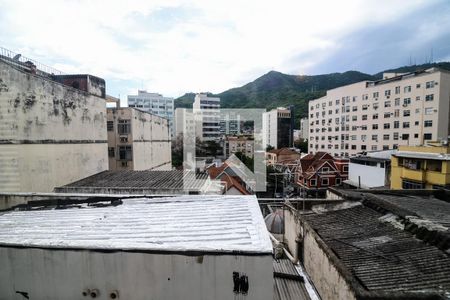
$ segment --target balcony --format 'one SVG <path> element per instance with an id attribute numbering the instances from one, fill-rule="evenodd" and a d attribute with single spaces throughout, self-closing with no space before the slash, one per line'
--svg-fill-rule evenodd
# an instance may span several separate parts
<path id="1" fill-rule="evenodd" d="M 429 184 L 436 185 L 445 185 L 450 183 L 450 174 L 447 174 L 435 171 L 427 171 L 426 174 L 426 180 Z"/>
<path id="2" fill-rule="evenodd" d="M 402 171 L 402 175 L 401 177 L 405 179 L 408 179 L 421 182 L 425 181 L 425 171 L 421 170 L 417 170 L 406 168 L 404 167 Z"/>

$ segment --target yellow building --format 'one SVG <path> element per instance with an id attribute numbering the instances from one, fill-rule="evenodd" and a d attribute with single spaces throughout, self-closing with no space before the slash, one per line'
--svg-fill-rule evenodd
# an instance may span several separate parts
<path id="1" fill-rule="evenodd" d="M 427 189 L 450 188 L 450 146 L 439 143 L 428 143 L 428 146 L 400 146 L 399 151 L 392 156 L 391 161 L 392 172 L 391 179 L 391 189 Z"/>

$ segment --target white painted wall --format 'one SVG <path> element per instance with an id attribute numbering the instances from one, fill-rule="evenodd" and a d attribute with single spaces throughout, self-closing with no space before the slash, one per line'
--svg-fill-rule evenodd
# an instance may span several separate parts
<path id="1" fill-rule="evenodd" d="M 373 187 L 377 187 L 384 186 L 385 182 L 385 168 L 379 167 L 379 163 L 375 166 L 370 166 L 353 163 L 349 162 L 349 180 L 353 181 L 358 183 L 358 177 L 361 177 L 361 186 Z"/>
<path id="2" fill-rule="evenodd" d="M 87 288 L 100 290 L 100 296 L 95 299 L 109 299 L 109 292 L 115 290 L 119 291 L 119 299 L 150 299 L 154 300 L 163 299 L 194 299 L 199 300 L 224 299 L 269 300 L 273 299 L 273 272 L 271 255 L 257 256 L 217 255 L 189 256 L 170 254 L 153 254 L 120 252 L 106 253 L 89 251 L 32 249 L 28 248 L 0 248 L 0 264 L 2 268 L 0 275 L 0 299 L 24 299 L 16 291 L 28 292 L 30 299 L 38 300 L 83 299 L 82 291 Z M 246 296 L 233 294 L 232 271 L 245 273 L 249 280 L 249 292 Z"/>

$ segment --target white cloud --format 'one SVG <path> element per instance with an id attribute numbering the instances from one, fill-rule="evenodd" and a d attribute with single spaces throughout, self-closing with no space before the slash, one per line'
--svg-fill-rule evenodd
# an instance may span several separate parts
<path id="1" fill-rule="evenodd" d="M 331 51 L 339 47 L 339 38 L 364 26 L 378 24 L 399 18 L 406 13 L 419 9 L 431 2 L 413 0 L 406 2 L 401 0 L 369 2 L 365 1 L 282 1 L 240 0 L 218 1 L 206 0 L 176 1 L 159 0 L 145 1 L 51 1 L 0 1 L 4 25 L 0 32 L 7 30 L 14 38 L 4 45 L 31 57 L 36 56 L 45 63 L 49 57 L 58 62 L 52 65 L 67 72 L 91 73 L 105 78 L 139 82 L 143 81 L 145 89 L 176 97 L 188 91 L 204 91 L 219 92 L 254 78 L 272 69 L 288 72 L 305 73 Z M 167 7 L 176 13 L 180 9 L 186 9 L 187 15 L 182 14 L 179 18 L 167 18 L 174 21 L 161 29 L 153 26 L 154 15 L 164 19 L 159 13 L 167 13 Z M 316 61 L 304 61 L 294 66 L 285 64 L 290 56 L 316 52 Z M 127 87 L 120 93 L 126 93 L 141 86 Z"/>

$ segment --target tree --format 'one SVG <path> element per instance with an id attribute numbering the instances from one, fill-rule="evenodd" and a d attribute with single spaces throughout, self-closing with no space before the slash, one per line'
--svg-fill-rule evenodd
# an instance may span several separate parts
<path id="1" fill-rule="evenodd" d="M 299 139 L 294 141 L 294 147 L 300 149 L 301 153 L 308 153 L 308 140 L 304 139 L 305 140 Z"/>
<path id="2" fill-rule="evenodd" d="M 249 157 L 244 154 L 241 152 L 234 152 L 235 156 L 241 160 L 247 168 L 249 168 L 253 173 L 254 169 L 254 159 L 253 157 Z"/>

